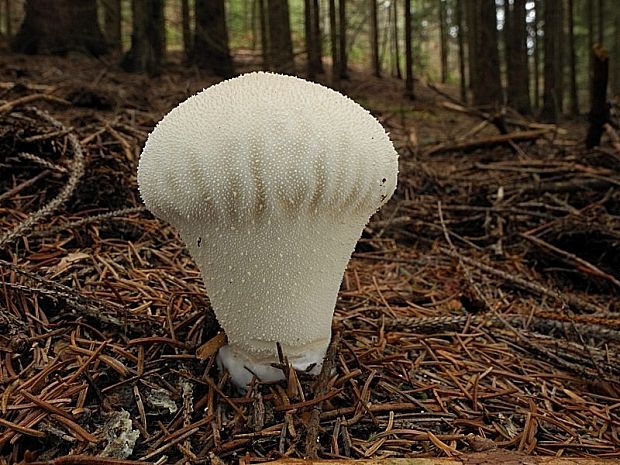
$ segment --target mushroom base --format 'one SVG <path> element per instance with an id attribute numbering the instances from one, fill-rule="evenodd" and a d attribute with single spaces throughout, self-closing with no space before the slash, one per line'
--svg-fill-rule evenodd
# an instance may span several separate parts
<path id="1" fill-rule="evenodd" d="M 284 371 L 272 365 L 280 363 L 278 359 L 273 357 L 256 357 L 229 344 L 221 348 L 217 356 L 218 367 L 227 369 L 231 376 L 233 383 L 244 389 L 252 381 L 254 374 L 259 382 L 273 382 L 285 379 Z M 289 363 L 295 370 L 306 372 L 313 375 L 318 375 L 321 370 L 324 357 L 325 357 L 329 340 L 325 341 L 318 341 L 295 350 L 300 355 L 292 356 L 288 354 L 286 348 L 283 348 L 284 355 L 288 358 Z"/>

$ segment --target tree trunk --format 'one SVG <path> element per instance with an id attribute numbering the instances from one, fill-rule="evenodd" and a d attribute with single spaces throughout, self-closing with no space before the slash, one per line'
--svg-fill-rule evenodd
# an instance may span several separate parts
<path id="1" fill-rule="evenodd" d="M 258 0 L 259 19 L 260 31 L 261 45 L 261 49 L 263 61 L 263 69 L 271 69 L 270 56 L 269 42 L 267 20 L 267 11 L 266 0 Z"/>
<path id="2" fill-rule="evenodd" d="M 323 43 L 321 31 L 320 10 L 320 5 L 319 0 L 312 0 L 313 4 L 313 30 L 314 32 L 315 54 L 312 58 L 315 67 L 318 73 L 324 73 L 323 60 L 322 62 L 323 50 Z"/>
<path id="3" fill-rule="evenodd" d="M 313 29 L 313 7 L 312 0 L 304 0 L 304 35 L 306 51 L 307 79 L 310 80 L 315 80 L 317 73 L 312 58 L 315 53 L 314 49 L 315 47 Z"/>
<path id="4" fill-rule="evenodd" d="M 609 64 L 608 53 L 599 44 L 595 44 L 593 51 L 593 83 L 592 94 L 593 98 L 589 118 L 590 124 L 586 140 L 586 147 L 591 148 L 600 144 L 600 140 L 604 130 L 604 126 L 609 120 L 610 114 L 607 99 L 608 70 Z"/>
<path id="5" fill-rule="evenodd" d="M 594 45 L 594 30 L 595 26 L 594 21 L 594 0 L 586 0 L 585 5 L 586 10 L 587 28 L 588 72 L 588 81 L 589 91 L 593 90 L 592 89 L 592 77 L 593 65 L 592 52 Z M 590 93 L 589 97 L 591 105 L 592 100 L 592 96 Z"/>
<path id="6" fill-rule="evenodd" d="M 131 39 L 131 48 L 124 56 L 120 64 L 125 70 L 133 72 L 146 72 L 152 75 L 156 75 L 160 74 L 164 51 L 162 48 L 164 41 L 161 36 L 163 29 L 163 0 L 133 0 L 132 5 L 132 23 L 133 29 Z"/>
<path id="7" fill-rule="evenodd" d="M 5 10 L 5 29 L 7 41 L 11 39 L 13 34 L 12 23 L 12 21 L 11 0 L 4 0 Z"/>
<path id="8" fill-rule="evenodd" d="M 543 106 L 541 112 L 541 118 L 546 121 L 557 122 L 562 108 L 562 101 L 563 93 L 561 85 L 561 46 L 562 6 L 561 2 L 553 0 L 544 0 L 544 75 Z"/>
<path id="9" fill-rule="evenodd" d="M 103 20 L 105 35 L 108 44 L 112 50 L 118 52 L 122 50 L 121 19 L 121 0 L 102 0 L 103 14 Z"/>
<path id="10" fill-rule="evenodd" d="M 439 10 L 439 23 L 440 41 L 441 75 L 441 82 L 446 83 L 448 79 L 448 46 L 447 19 L 446 0 L 439 0 L 438 8 Z"/>
<path id="11" fill-rule="evenodd" d="M 395 63 L 396 69 L 396 76 L 398 79 L 402 79 L 402 75 L 400 53 L 400 48 L 399 43 L 400 37 L 398 25 L 398 17 L 399 19 L 398 10 L 398 0 L 393 0 L 392 3 L 393 8 L 394 24 L 394 32 L 393 30 L 394 42 Z"/>
<path id="12" fill-rule="evenodd" d="M 231 77 L 234 73 L 234 67 L 229 49 L 225 7 L 225 0 L 196 0 L 195 7 L 195 29 L 192 60 L 199 68 L 209 70 L 222 77 Z"/>
<path id="13" fill-rule="evenodd" d="M 404 14 L 405 46 L 405 96 L 410 99 L 415 99 L 414 89 L 413 68 L 412 34 L 411 0 L 404 0 Z"/>
<path id="14" fill-rule="evenodd" d="M 533 31 L 534 35 L 533 39 L 534 45 L 534 70 L 533 74 L 534 82 L 534 107 L 539 109 L 540 103 L 540 63 L 541 49 L 540 38 L 542 11 L 542 7 L 541 0 L 535 0 L 535 19 L 533 27 Z"/>
<path id="15" fill-rule="evenodd" d="M 507 91 L 508 103 L 519 112 L 523 114 L 527 114 L 531 113 L 531 109 L 529 93 L 529 77 L 527 45 L 526 12 L 526 0 L 515 0 L 511 9 L 508 0 L 505 0 L 505 8 L 506 28 L 505 32 L 507 63 L 507 76 L 508 86 Z"/>
<path id="16" fill-rule="evenodd" d="M 339 48 L 338 52 L 339 56 L 339 71 L 340 79 L 348 79 L 348 64 L 347 41 L 347 25 L 346 4 L 346 0 L 338 0 L 338 18 L 339 44 Z"/>
<path id="17" fill-rule="evenodd" d="M 272 71 L 283 73 L 294 73 L 294 63 L 290 23 L 288 0 L 267 0 L 268 20 L 268 24 L 269 60 Z"/>
<path id="18" fill-rule="evenodd" d="M 497 14 L 495 0 L 470 0 L 475 6 L 472 12 L 472 23 L 469 28 L 469 40 L 474 42 L 470 46 L 470 59 L 474 64 L 475 73 L 471 80 L 474 105 L 498 105 L 503 102 L 500 75 L 498 44 L 498 37 L 496 19 Z"/>
<path id="19" fill-rule="evenodd" d="M 340 86 L 340 64 L 338 52 L 338 37 L 337 24 L 335 0 L 329 0 L 328 4 L 329 8 L 330 41 L 332 65 L 331 84 L 333 88 L 338 89 Z"/>
<path id="20" fill-rule="evenodd" d="M 573 117 L 579 115 L 579 108 L 577 87 L 576 74 L 576 56 L 575 47 L 574 24 L 574 0 L 568 0 L 567 9 L 568 7 L 568 34 L 569 56 L 570 69 L 569 80 L 570 108 L 570 112 Z"/>
<path id="21" fill-rule="evenodd" d="M 190 11 L 189 0 L 181 0 L 181 9 L 182 31 L 183 49 L 185 62 L 188 63 L 191 61 L 192 43 L 192 39 L 190 19 Z"/>
<path id="22" fill-rule="evenodd" d="M 377 0 L 369 0 L 370 16 L 370 33 L 369 35 L 370 39 L 371 61 L 371 67 L 373 75 L 377 77 L 381 77 L 381 71 L 379 55 L 378 21 L 377 14 Z"/>
<path id="23" fill-rule="evenodd" d="M 14 52 L 31 54 L 50 53 L 58 53 L 62 54 L 72 51 L 84 52 L 97 56 L 106 52 L 108 48 L 104 36 L 99 27 L 97 16 L 97 0 L 27 0 L 25 4 L 25 16 L 20 28 L 11 43 L 11 48 Z"/>
<path id="24" fill-rule="evenodd" d="M 612 67 L 612 94 L 616 96 L 620 97 L 620 8 L 616 8 L 614 12 L 614 34 L 613 51 L 614 49 L 613 59 L 611 63 Z"/>
<path id="25" fill-rule="evenodd" d="M 507 89 L 506 87 L 507 101 L 508 105 L 514 106 L 516 88 L 515 84 L 516 80 L 514 73 L 516 58 L 514 50 L 514 46 L 515 40 L 513 36 L 513 11 L 510 0 L 503 0 L 504 18 L 503 36 L 504 42 L 504 51 L 506 67 L 506 75 Z"/>
<path id="26" fill-rule="evenodd" d="M 461 1 L 457 0 L 455 3 L 455 9 L 458 34 L 458 47 L 460 86 L 460 99 L 463 103 L 467 103 L 467 85 L 465 67 L 465 48 L 464 44 L 465 40 L 465 36 L 463 16 L 463 6 Z"/>
<path id="27" fill-rule="evenodd" d="M 477 78 L 476 60 L 475 59 L 476 51 L 475 47 L 476 43 L 477 18 L 476 11 L 476 0 L 466 0 L 464 3 L 464 8 L 466 29 L 467 55 L 469 82 L 469 89 L 473 94 L 474 82 Z"/>

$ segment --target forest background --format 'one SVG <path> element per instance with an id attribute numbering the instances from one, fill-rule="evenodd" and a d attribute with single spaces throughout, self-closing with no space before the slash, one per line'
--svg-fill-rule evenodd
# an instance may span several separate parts
<path id="1" fill-rule="evenodd" d="M 592 48 L 598 43 L 611 54 L 609 83 L 612 96 L 620 93 L 620 9 L 614 0 L 434 0 L 133 0 L 28 0 L 3 0 L 0 4 L 1 32 L 12 50 L 29 53 L 81 50 L 97 55 L 107 52 L 123 53 L 122 64 L 125 69 L 160 74 L 162 65 L 173 56 L 182 56 L 185 64 L 194 64 L 227 77 L 235 72 L 231 56 L 262 57 L 262 68 L 312 78 L 325 70 L 324 63 L 332 61 L 331 85 L 337 88 L 350 67 L 367 70 L 375 76 L 388 75 L 403 78 L 406 96 L 414 96 L 414 79 L 452 84 L 459 89 L 459 100 L 479 104 L 507 104 L 524 114 L 534 113 L 547 121 L 555 121 L 562 114 L 574 116 L 588 112 L 592 90 Z"/>

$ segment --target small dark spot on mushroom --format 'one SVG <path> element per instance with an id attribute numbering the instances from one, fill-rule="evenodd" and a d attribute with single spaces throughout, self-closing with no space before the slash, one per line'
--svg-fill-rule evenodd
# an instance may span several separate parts
<path id="1" fill-rule="evenodd" d="M 202 239 L 201 237 L 198 237 L 197 243 L 197 247 L 199 247 L 200 249 L 201 245 Z"/>
<path id="2" fill-rule="evenodd" d="M 384 178 L 381 180 L 381 184 L 385 184 L 386 180 L 386 178 Z"/>
<path id="3" fill-rule="evenodd" d="M 381 196 L 381 201 L 385 200 L 386 196 L 387 195 L 383 194 Z"/>

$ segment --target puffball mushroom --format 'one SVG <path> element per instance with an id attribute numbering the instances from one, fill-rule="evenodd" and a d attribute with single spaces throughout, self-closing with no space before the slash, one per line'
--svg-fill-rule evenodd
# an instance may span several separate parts
<path id="1" fill-rule="evenodd" d="M 184 101 L 164 117 L 149 136 L 139 161 L 138 182 L 143 201 L 152 213 L 176 227 L 200 269 L 213 310 L 229 341 L 219 352 L 217 361 L 229 371 L 235 384 L 243 388 L 256 375 L 262 382 L 283 379 L 283 371 L 272 366 L 278 362 L 277 342 L 293 368 L 318 374 L 331 337 L 331 323 L 338 292 L 349 258 L 370 216 L 390 198 L 396 187 L 398 168 L 397 154 L 382 125 L 356 102 L 329 88 L 291 76 L 257 72 L 234 78 L 210 87 Z"/>

